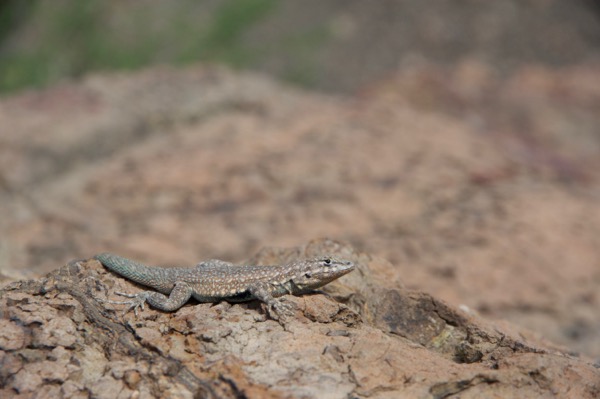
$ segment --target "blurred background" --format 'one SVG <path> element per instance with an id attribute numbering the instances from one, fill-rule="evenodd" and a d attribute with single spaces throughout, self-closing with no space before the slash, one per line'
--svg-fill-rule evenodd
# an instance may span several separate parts
<path id="1" fill-rule="evenodd" d="M 240 263 L 265 246 L 298 246 L 321 236 L 346 241 L 362 251 L 390 260 L 389 283 L 425 291 L 456 305 L 463 304 L 489 318 L 506 319 L 583 354 L 600 357 L 600 8 L 594 0 L 508 0 L 502 1 L 360 0 L 227 0 L 217 1 L 3 0 L 0 7 L 0 282 L 39 276 L 75 258 L 86 258 L 106 250 L 153 264 L 189 265 L 211 257 Z"/>
<path id="2" fill-rule="evenodd" d="M 596 0 L 509 0 L 501 2 L 384 0 L 372 3 L 356 0 L 310 0 L 299 2 L 280 0 L 218 0 L 168 2 L 152 0 L 126 1 L 83 0 L 60 0 L 49 2 L 33 0 L 5 0 L 0 3 L 0 90 L 5 93 L 33 86 L 42 86 L 67 78 L 77 78 L 92 71 L 131 70 L 155 64 L 184 65 L 199 61 L 223 63 L 236 68 L 258 70 L 288 82 L 327 91 L 353 92 L 405 64 L 423 59 L 444 65 L 456 63 L 465 57 L 477 57 L 505 74 L 525 63 L 538 63 L 557 66 L 571 65 L 599 60 L 600 6 Z"/>

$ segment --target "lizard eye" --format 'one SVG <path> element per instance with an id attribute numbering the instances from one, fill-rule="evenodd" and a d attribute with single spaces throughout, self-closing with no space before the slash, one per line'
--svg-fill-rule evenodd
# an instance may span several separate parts
<path id="1" fill-rule="evenodd" d="M 305 277 L 310 279 L 312 277 L 310 273 L 305 273 L 304 277 L 305 275 Z"/>
<path id="2" fill-rule="evenodd" d="M 325 259 L 324 260 L 325 265 L 329 265 L 327 266 L 331 265 L 331 259 L 327 258 Z"/>

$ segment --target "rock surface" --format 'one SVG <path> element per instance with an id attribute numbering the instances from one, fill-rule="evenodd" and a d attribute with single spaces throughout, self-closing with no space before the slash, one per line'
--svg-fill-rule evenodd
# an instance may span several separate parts
<path id="1" fill-rule="evenodd" d="M 137 318 L 131 312 L 123 316 L 118 305 L 109 305 L 98 300 L 113 296 L 114 291 L 133 292 L 140 289 L 105 270 L 96 260 L 74 261 L 41 279 L 13 283 L 0 292 L 0 346 L 2 397 L 78 397 L 117 398 L 140 397 L 223 397 L 274 398 L 295 397 L 336 398 L 359 397 L 380 398 L 513 397 L 562 397 L 595 398 L 600 394 L 600 370 L 588 360 L 574 357 L 528 333 L 484 320 L 470 312 L 461 311 L 426 293 L 400 289 L 377 277 L 379 270 L 391 268 L 389 263 L 332 240 L 316 240 L 302 247 L 285 250 L 265 249 L 250 261 L 260 263 L 281 262 L 291 258 L 328 253 L 350 258 L 357 262 L 357 270 L 327 287 L 328 295 L 314 294 L 290 299 L 297 308 L 296 317 L 284 326 L 266 318 L 258 304 L 189 304 L 171 314 L 146 308 Z"/>

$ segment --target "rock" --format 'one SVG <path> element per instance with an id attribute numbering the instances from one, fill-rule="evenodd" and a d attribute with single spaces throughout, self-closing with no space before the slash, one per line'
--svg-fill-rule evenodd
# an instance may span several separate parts
<path id="1" fill-rule="evenodd" d="M 398 398 L 407 397 L 444 398 L 459 394 L 461 398 L 490 397 L 516 398 L 553 396 L 559 397 L 596 398 L 600 392 L 600 371 L 590 359 L 570 355 L 567 350 L 547 342 L 517 327 L 484 319 L 470 312 L 458 309 L 429 294 L 380 283 L 372 256 L 339 242 L 323 239 L 292 249 L 264 249 L 252 258 L 253 262 L 281 262 L 294 257 L 333 252 L 357 261 L 357 270 L 324 288 L 322 293 L 289 298 L 298 308 L 297 314 L 284 328 L 276 321 L 266 318 L 256 302 L 228 305 L 190 303 L 172 314 L 146 308 L 137 318 L 131 312 L 123 316 L 120 307 L 98 301 L 117 291 L 134 292 L 140 288 L 107 271 L 95 260 L 74 261 L 40 279 L 14 282 L 0 291 L 0 337 L 7 337 L 0 353 L 1 371 L 0 388 L 3 395 L 29 395 L 40 390 L 69 397 L 239 397 Z"/>

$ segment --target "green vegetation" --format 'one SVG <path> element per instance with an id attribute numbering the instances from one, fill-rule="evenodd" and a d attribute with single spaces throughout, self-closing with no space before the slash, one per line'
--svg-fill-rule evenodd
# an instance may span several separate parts
<path id="1" fill-rule="evenodd" d="M 77 77 L 93 70 L 132 69 L 155 63 L 169 63 L 184 64 L 200 60 L 222 62 L 238 67 L 251 67 L 262 54 L 243 40 L 246 32 L 274 11 L 279 4 L 279 0 L 223 0 L 213 6 L 193 1 L 136 3 L 101 0 L 58 0 L 54 1 L 8 0 L 0 4 L 0 93 L 5 93 L 29 86 L 41 86 L 65 77 Z"/>

